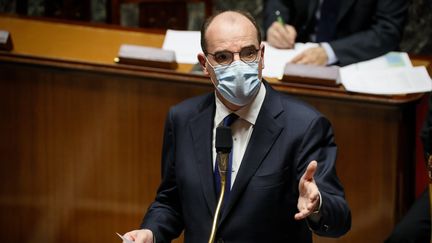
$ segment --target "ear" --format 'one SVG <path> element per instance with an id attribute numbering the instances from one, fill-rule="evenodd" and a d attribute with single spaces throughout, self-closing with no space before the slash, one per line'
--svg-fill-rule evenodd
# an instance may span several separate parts
<path id="1" fill-rule="evenodd" d="M 207 61 L 205 56 L 204 53 L 199 53 L 197 56 L 198 60 L 205 75 L 209 76 L 209 73 L 206 66 Z"/>
<path id="2" fill-rule="evenodd" d="M 260 59 L 262 63 L 261 64 L 263 70 L 265 66 L 264 65 L 264 57 L 265 47 L 264 43 L 261 43 L 260 47 L 261 49 L 261 55 Z"/>

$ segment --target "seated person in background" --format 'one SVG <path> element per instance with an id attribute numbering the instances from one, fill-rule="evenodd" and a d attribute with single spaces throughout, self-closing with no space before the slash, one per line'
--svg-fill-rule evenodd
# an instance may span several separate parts
<path id="1" fill-rule="evenodd" d="M 293 48 L 295 42 L 316 42 L 322 44 L 318 47 L 308 49 L 293 59 L 293 63 L 303 64 L 326 65 L 337 64 L 342 66 L 370 59 L 398 49 L 407 13 L 408 4 L 407 0 L 269 0 L 264 2 L 264 26 L 267 31 L 267 41 L 273 46 L 280 48 Z M 277 12 L 284 22 L 278 21 Z"/>
<path id="2" fill-rule="evenodd" d="M 430 199 L 429 188 L 425 188 L 427 189 L 420 195 L 400 222 L 396 226 L 391 234 L 385 242 L 386 243 L 427 243 L 432 242 L 431 233 L 431 222 Z M 428 161 L 428 157 L 432 154 L 432 138 L 430 129 L 432 129 L 432 95 L 429 96 L 429 108 L 425 123 L 422 130 L 421 135 L 426 161 Z"/>

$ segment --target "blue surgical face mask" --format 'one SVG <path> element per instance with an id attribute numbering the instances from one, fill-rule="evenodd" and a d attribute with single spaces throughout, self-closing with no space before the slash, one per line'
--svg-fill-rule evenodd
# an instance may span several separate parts
<path id="1" fill-rule="evenodd" d="M 220 65 L 216 66 L 212 66 L 218 83 L 216 86 L 216 88 L 219 92 L 226 100 L 235 105 L 242 106 L 250 103 L 255 96 L 259 90 L 260 85 L 261 81 L 259 77 L 258 70 L 258 61 L 247 63 L 239 60 L 233 62 L 229 65 L 224 66 Z"/>

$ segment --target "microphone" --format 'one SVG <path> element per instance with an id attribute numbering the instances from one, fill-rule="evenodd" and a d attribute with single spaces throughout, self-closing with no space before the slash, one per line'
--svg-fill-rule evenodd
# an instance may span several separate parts
<path id="1" fill-rule="evenodd" d="M 228 165 L 229 159 L 229 155 L 232 149 L 232 136 L 230 127 L 222 126 L 218 126 L 216 130 L 215 146 L 217 154 L 217 164 L 219 171 L 221 182 L 220 188 L 220 192 L 218 202 L 213 220 L 213 224 L 210 236 L 208 243 L 213 243 L 215 238 L 217 224 L 220 212 L 220 209 L 224 198 L 224 194 L 226 185 L 226 176 Z"/>
<path id="2" fill-rule="evenodd" d="M 228 167 L 229 155 L 231 151 L 233 142 L 232 143 L 231 127 L 221 126 L 216 128 L 216 139 L 215 144 L 217 155 L 217 163 L 221 179 L 222 182 L 222 178 L 226 179 L 227 167 Z"/>

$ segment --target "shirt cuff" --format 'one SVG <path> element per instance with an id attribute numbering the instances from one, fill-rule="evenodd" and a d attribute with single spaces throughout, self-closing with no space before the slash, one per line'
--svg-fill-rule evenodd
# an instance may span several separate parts
<path id="1" fill-rule="evenodd" d="M 331 46 L 326 42 L 324 42 L 319 44 L 321 45 L 319 46 L 323 47 L 326 53 L 328 58 L 327 65 L 331 65 L 337 63 L 338 61 L 338 60 Z"/>

